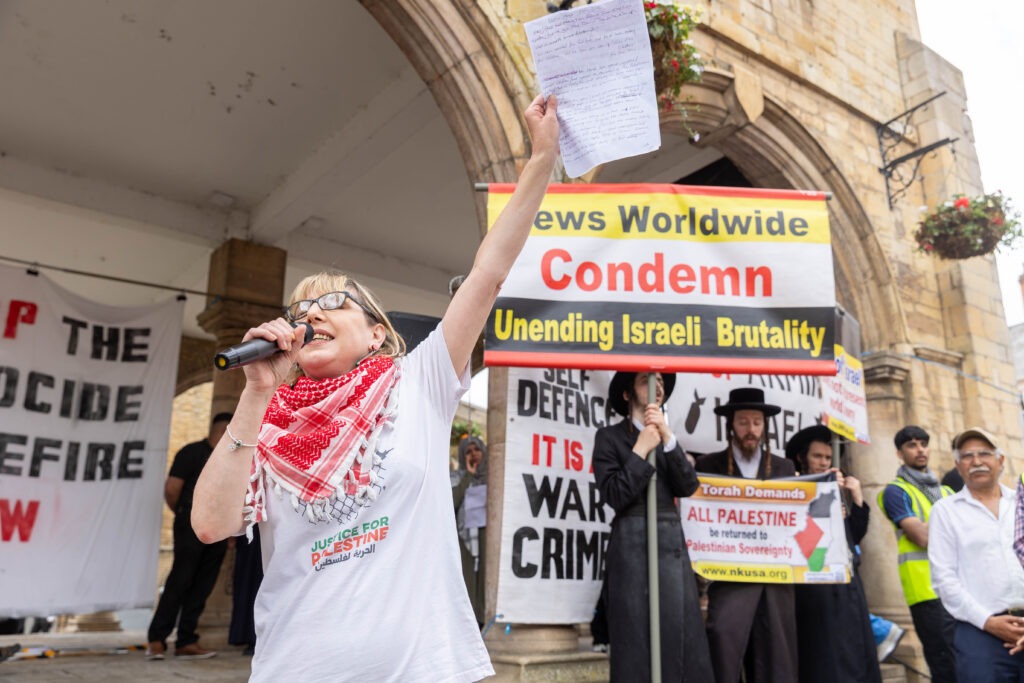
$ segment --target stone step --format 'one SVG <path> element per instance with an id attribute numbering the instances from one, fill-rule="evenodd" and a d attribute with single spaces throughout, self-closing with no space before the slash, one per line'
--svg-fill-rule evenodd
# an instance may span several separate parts
<path id="1" fill-rule="evenodd" d="M 881 664 L 882 681 L 886 683 L 908 683 L 907 672 L 904 666 L 897 664 Z"/>

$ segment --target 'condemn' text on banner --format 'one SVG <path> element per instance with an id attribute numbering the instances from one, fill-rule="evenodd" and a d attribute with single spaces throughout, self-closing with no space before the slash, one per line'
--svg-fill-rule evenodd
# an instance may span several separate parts
<path id="1" fill-rule="evenodd" d="M 687 372 L 742 372 L 833 375 L 834 289 L 829 226 L 823 193 L 662 185 L 552 185 L 536 217 L 530 237 L 490 315 L 486 331 L 485 363 L 492 365 L 638 370 L 650 368 Z M 489 214 L 492 222 L 507 202 L 513 186 L 490 185 Z"/>

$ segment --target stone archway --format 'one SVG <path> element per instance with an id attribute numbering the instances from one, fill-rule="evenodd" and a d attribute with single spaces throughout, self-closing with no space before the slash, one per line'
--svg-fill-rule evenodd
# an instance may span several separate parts
<path id="1" fill-rule="evenodd" d="M 860 321 L 864 349 L 879 352 L 865 362 L 866 392 L 873 439 L 869 446 L 857 446 L 852 471 L 861 481 L 868 505 L 890 477 L 888 436 L 904 423 L 910 383 L 908 362 L 892 352 L 908 347 L 911 336 L 900 295 L 868 211 L 840 169 L 811 132 L 778 101 L 764 94 L 757 76 L 739 67 L 732 73 L 707 71 L 702 82 L 687 89 L 694 105 L 686 124 L 701 135 L 698 146 L 712 145 L 732 161 L 755 186 L 831 191 L 829 204 L 838 301 Z M 877 530 L 862 541 L 865 574 L 873 578 L 866 587 L 873 612 L 909 625 L 909 618 L 896 576 L 892 535 L 883 516 L 875 525 Z M 682 132 L 687 128 L 679 114 L 666 115 L 662 126 Z"/>
<path id="2" fill-rule="evenodd" d="M 529 103 L 531 96 L 521 74 L 515 68 L 502 40 L 478 3 L 467 0 L 359 0 L 398 45 L 428 87 L 452 130 L 465 163 L 467 173 L 472 181 L 514 181 L 519 167 L 526 159 L 528 137 L 522 123 L 521 112 Z M 481 219 L 480 224 L 484 226 L 482 202 L 478 202 Z"/>
<path id="3" fill-rule="evenodd" d="M 861 321 L 882 321 L 886 324 L 862 325 L 865 349 L 884 349 L 906 342 L 908 334 L 900 300 L 894 286 L 888 262 L 872 229 L 872 221 L 850 185 L 827 153 L 808 130 L 779 102 L 764 94 L 755 75 L 742 70 L 732 73 L 707 71 L 701 83 L 688 86 L 687 95 L 693 99 L 687 124 L 701 135 L 697 146 L 714 146 L 732 161 L 756 187 L 823 190 L 833 193 L 829 204 L 838 298 L 841 304 Z M 671 112 L 663 117 L 663 128 L 685 130 L 681 115 Z"/>

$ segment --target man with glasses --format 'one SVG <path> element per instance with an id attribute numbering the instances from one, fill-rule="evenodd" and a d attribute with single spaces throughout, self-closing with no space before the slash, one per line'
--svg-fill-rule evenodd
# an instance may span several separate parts
<path id="1" fill-rule="evenodd" d="M 954 438 L 956 465 L 966 485 L 961 491 L 938 502 L 932 511 L 928 552 L 934 587 L 945 607 L 956 620 L 955 647 L 957 673 L 960 683 L 1024 681 L 1024 653 L 1010 654 L 1008 649 L 1024 635 L 1024 570 L 1012 550 L 1015 502 L 1013 490 L 999 483 L 1005 459 L 991 435 L 981 428 L 970 428 Z"/>
<path id="2" fill-rule="evenodd" d="M 897 458 L 902 462 L 896 477 L 878 496 L 878 505 L 895 527 L 897 538 L 899 577 L 917 635 L 920 640 L 933 682 L 956 683 L 953 643 L 955 623 L 932 588 L 932 580 L 927 553 L 929 542 L 929 518 L 934 504 L 945 496 L 953 495 L 953 490 L 941 485 L 929 466 L 929 434 L 919 426 L 907 425 L 898 431 L 894 438 Z"/>

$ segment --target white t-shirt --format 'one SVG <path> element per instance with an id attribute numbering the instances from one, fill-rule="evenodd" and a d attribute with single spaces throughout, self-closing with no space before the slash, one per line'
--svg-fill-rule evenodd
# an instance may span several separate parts
<path id="1" fill-rule="evenodd" d="M 350 497 L 335 505 L 337 519 L 312 524 L 301 509 L 296 513 L 287 495 L 279 496 L 268 487 L 266 497 L 268 520 L 259 524 L 265 574 L 255 605 L 257 644 L 250 682 L 317 681 L 473 682 L 494 674 L 476 623 L 463 579 L 449 477 L 448 455 L 451 422 L 460 396 L 468 389 L 468 373 L 461 379 L 455 374 L 439 325 L 401 364 L 397 416 L 393 427 L 384 429 L 376 446 L 381 459 L 378 499 L 360 508 Z"/>

